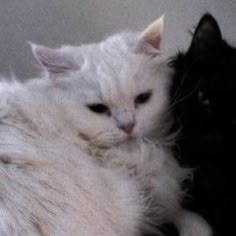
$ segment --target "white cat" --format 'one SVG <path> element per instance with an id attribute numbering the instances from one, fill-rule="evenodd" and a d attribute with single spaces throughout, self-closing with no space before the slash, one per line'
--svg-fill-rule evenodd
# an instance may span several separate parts
<path id="1" fill-rule="evenodd" d="M 165 59 L 160 52 L 160 44 L 163 27 L 163 18 L 153 23 L 141 33 L 124 33 L 115 35 L 98 44 L 84 45 L 78 47 L 64 46 L 60 49 L 56 50 L 32 44 L 34 54 L 45 70 L 43 78 L 31 80 L 24 84 L 15 82 L 0 82 L 0 235 L 13 236 L 17 235 L 84 236 L 130 236 L 139 235 L 142 229 L 151 224 L 158 225 L 168 221 L 174 221 L 179 228 L 182 236 L 200 236 L 210 235 L 210 228 L 201 218 L 182 209 L 179 203 L 182 197 L 181 182 L 187 177 L 188 171 L 179 167 L 163 144 L 166 124 L 164 115 L 168 105 L 167 93 L 170 72 Z M 155 130 L 159 131 L 160 137 L 152 137 Z"/>

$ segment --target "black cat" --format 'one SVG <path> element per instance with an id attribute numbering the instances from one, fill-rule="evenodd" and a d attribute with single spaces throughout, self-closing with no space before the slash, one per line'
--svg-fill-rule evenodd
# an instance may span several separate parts
<path id="1" fill-rule="evenodd" d="M 191 185 L 189 197 L 185 200 L 185 206 L 203 216 L 208 222 L 212 226 L 215 236 L 227 236 L 236 235 L 233 230 L 236 211 L 235 205 L 236 199 L 233 195 L 233 191 L 236 186 L 236 74 L 236 48 L 232 47 L 223 39 L 218 25 L 215 19 L 209 14 L 205 14 L 201 19 L 194 33 L 191 44 L 187 52 L 183 53 L 178 53 L 171 61 L 171 65 L 175 71 L 173 78 L 173 85 L 170 93 L 174 114 L 176 127 L 180 129 L 180 134 L 177 139 L 177 157 L 181 164 L 188 167 L 195 168 L 195 174 Z"/>

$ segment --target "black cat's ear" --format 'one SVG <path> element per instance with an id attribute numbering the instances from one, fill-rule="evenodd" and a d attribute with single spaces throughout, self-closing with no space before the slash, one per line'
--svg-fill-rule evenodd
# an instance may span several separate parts
<path id="1" fill-rule="evenodd" d="M 78 68 L 78 67 L 71 57 L 68 55 L 60 51 L 55 49 L 51 49 L 44 46 L 34 44 L 30 42 L 31 47 L 34 55 L 39 62 L 45 70 L 54 75 L 58 74 L 62 74 L 75 69 Z"/>
<path id="2" fill-rule="evenodd" d="M 191 43 L 190 50 L 192 50 L 196 52 L 205 52 L 209 49 L 216 48 L 222 41 L 222 37 L 220 29 L 216 20 L 209 14 L 205 14 L 200 20 L 196 29 L 193 35 L 193 38 Z"/>

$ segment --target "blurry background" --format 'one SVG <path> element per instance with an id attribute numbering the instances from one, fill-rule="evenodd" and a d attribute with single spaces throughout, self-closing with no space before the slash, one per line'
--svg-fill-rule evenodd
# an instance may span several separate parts
<path id="1" fill-rule="evenodd" d="M 95 42 L 100 40 L 111 33 L 127 29 L 139 30 L 164 13 L 165 13 L 165 31 L 163 44 L 163 48 L 170 53 L 175 53 L 177 50 L 184 49 L 190 44 L 191 37 L 187 30 L 193 30 L 203 13 L 208 12 L 214 15 L 221 27 L 224 37 L 230 42 L 236 44 L 236 0 L 0 0 L 0 74 L 8 75 L 11 69 L 19 78 L 27 78 L 35 75 L 35 66 L 36 62 L 33 57 L 28 42 L 28 40 L 51 47 L 56 47 L 62 44 L 72 44 L 77 45 L 83 43 Z"/>

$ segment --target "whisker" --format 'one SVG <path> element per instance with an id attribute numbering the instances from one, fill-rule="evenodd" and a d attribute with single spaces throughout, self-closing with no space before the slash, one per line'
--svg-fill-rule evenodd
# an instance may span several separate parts
<path id="1" fill-rule="evenodd" d="M 199 80 L 193 89 L 186 95 L 185 96 L 178 100 L 176 100 L 172 103 L 171 103 L 169 108 L 167 109 L 171 109 L 175 106 L 183 102 L 187 99 L 192 96 L 193 93 L 194 95 L 195 90 L 196 92 L 199 87 L 201 81 Z"/>

